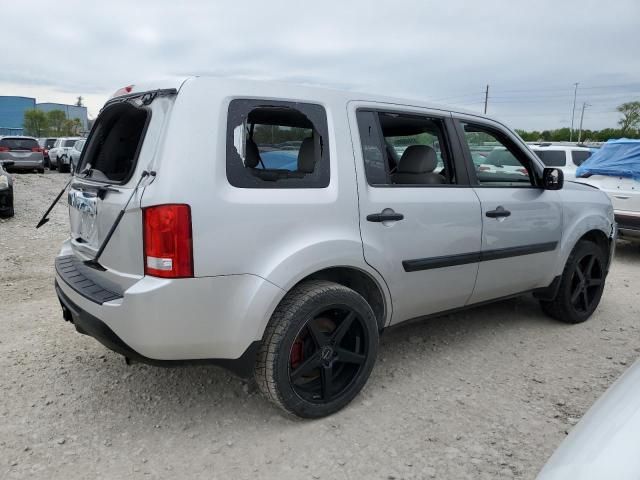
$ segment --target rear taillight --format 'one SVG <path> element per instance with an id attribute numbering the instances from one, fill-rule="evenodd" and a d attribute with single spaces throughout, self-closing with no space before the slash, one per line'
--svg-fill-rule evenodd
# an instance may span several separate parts
<path id="1" fill-rule="evenodd" d="M 32 150 L 30 151 L 35 152 L 43 152 L 44 150 L 40 147 L 34 147 L 30 149 Z"/>
<path id="2" fill-rule="evenodd" d="M 178 278 L 193 277 L 193 256 L 190 206 L 183 204 L 169 204 L 143 208 L 144 250 L 145 274 L 165 278 Z"/>
<path id="3" fill-rule="evenodd" d="M 134 85 L 128 85 L 117 90 L 111 97 L 112 98 L 113 98 L 131 93 L 134 87 Z"/>
<path id="4" fill-rule="evenodd" d="M 4 146 L 0 146 L 0 152 L 7 152 L 11 150 L 9 148 Z"/>

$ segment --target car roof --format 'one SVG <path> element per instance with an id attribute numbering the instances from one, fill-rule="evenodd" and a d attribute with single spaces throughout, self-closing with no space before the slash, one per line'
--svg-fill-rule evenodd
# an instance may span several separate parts
<path id="1" fill-rule="evenodd" d="M 8 139 L 29 140 L 33 140 L 37 142 L 37 140 L 35 137 L 25 136 L 2 136 L 4 137 L 0 137 L 0 139 L 4 139 L 2 140 Z"/>
<path id="2" fill-rule="evenodd" d="M 456 113 L 494 120 L 494 118 L 472 111 L 415 98 L 404 98 L 378 94 L 336 89 L 321 86 L 297 84 L 266 80 L 253 80 L 204 76 L 192 76 L 188 77 L 171 77 L 167 79 L 134 84 L 128 94 L 130 95 L 147 91 L 172 88 L 180 91 L 198 87 L 213 91 L 229 93 L 230 95 L 284 98 L 298 99 L 302 101 L 317 102 L 339 99 L 346 101 L 361 101 L 394 104 L 400 106 L 411 106 Z"/>

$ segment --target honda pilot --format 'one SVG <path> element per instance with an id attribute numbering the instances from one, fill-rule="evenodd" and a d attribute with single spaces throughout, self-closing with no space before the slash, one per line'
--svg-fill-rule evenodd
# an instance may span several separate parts
<path id="1" fill-rule="evenodd" d="M 55 261 L 55 286 L 66 321 L 129 360 L 164 366 L 207 363 L 221 365 L 243 376 L 254 376 L 262 393 L 285 411 L 301 417 L 321 417 L 342 409 L 357 395 L 369 377 L 377 357 L 379 335 L 390 326 L 526 293 L 534 293 L 545 313 L 561 322 L 578 323 L 588 320 L 600 302 L 617 235 L 611 203 L 605 193 L 589 186 L 563 182 L 562 170 L 545 166 L 514 132 L 501 123 L 484 116 L 417 101 L 271 83 L 196 77 L 169 83 L 131 85 L 116 92 L 101 111 L 88 138 L 68 190 L 70 233 Z M 497 152 L 513 169 L 475 169 L 472 152 Z M 211 148 L 202 149 L 203 138 Z"/>

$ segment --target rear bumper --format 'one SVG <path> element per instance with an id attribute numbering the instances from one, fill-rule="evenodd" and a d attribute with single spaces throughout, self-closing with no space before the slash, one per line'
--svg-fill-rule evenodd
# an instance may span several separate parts
<path id="1" fill-rule="evenodd" d="M 156 366 L 168 367 L 194 365 L 217 365 L 227 369 L 235 374 L 246 378 L 252 376 L 256 355 L 261 342 L 253 341 L 240 357 L 236 359 L 205 359 L 183 360 L 159 360 L 146 357 L 133 349 L 128 345 L 106 324 L 96 317 L 85 311 L 68 298 L 64 293 L 56 280 L 55 287 L 63 312 L 63 318 L 73 324 L 78 332 L 92 337 L 111 350 L 122 355 L 127 359 Z"/>
<path id="2" fill-rule="evenodd" d="M 95 284 L 84 289 L 90 281 L 72 281 L 69 274 L 62 271 L 61 262 L 56 261 L 56 290 L 62 304 L 70 313 L 64 313 L 81 331 L 94 337 L 109 348 L 130 358 L 152 364 L 209 363 L 220 364 L 239 373 L 242 368 L 231 367 L 233 362 L 242 365 L 254 354 L 270 315 L 285 292 L 262 278 L 252 275 L 234 275 L 173 280 L 150 277 L 142 277 L 130 287 L 114 296 L 105 295 L 104 290 L 114 292 L 113 285 L 100 285 L 95 276 L 90 280 Z M 99 292 L 99 288 L 104 289 L 95 299 L 92 291 Z"/>
<path id="3" fill-rule="evenodd" d="M 19 160 L 11 159 L 15 163 L 11 166 L 6 168 L 13 171 L 18 170 L 27 170 L 43 168 L 44 166 L 44 158 L 37 160 Z"/>

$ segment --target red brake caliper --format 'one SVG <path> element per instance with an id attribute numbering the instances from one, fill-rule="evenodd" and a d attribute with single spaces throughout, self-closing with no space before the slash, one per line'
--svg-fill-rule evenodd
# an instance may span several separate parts
<path id="1" fill-rule="evenodd" d="M 303 359 L 303 342 L 299 337 L 294 343 L 291 350 L 290 359 L 291 368 L 294 369 L 299 366 Z"/>

